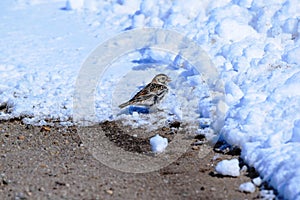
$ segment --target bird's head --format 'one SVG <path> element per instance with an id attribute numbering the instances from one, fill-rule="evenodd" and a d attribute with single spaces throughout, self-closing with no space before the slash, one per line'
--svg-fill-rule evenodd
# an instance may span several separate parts
<path id="1" fill-rule="evenodd" d="M 164 85 L 171 81 L 171 80 L 167 75 L 163 74 L 159 74 L 155 76 L 152 81 L 153 82 L 161 84 L 165 84 Z"/>

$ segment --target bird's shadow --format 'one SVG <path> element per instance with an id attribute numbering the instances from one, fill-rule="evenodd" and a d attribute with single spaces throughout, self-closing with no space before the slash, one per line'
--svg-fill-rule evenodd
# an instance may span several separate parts
<path id="1" fill-rule="evenodd" d="M 130 106 L 128 109 L 129 114 L 133 114 L 131 113 L 135 112 L 143 114 L 149 114 L 150 113 L 149 109 L 145 107 L 135 106 Z"/>
<path id="2" fill-rule="evenodd" d="M 132 115 L 135 111 L 135 113 L 144 114 L 148 114 L 150 113 L 149 108 L 145 107 L 137 106 L 131 106 L 127 107 L 128 108 L 122 110 L 120 114 L 128 114 Z"/>

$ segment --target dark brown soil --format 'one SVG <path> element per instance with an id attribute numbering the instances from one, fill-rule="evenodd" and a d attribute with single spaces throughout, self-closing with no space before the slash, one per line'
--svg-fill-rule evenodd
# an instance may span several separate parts
<path id="1" fill-rule="evenodd" d="M 150 139 L 152 137 L 157 134 L 165 138 L 168 138 L 168 142 L 171 142 L 178 130 L 174 129 L 170 129 L 172 128 L 172 123 L 170 127 L 162 127 L 153 131 L 143 138 L 134 136 L 134 132 L 140 132 L 140 130 L 139 129 L 131 130 L 131 128 L 127 126 L 127 127 L 123 126 L 121 122 L 107 121 L 100 124 L 99 127 L 105 132 L 105 136 L 117 146 L 127 151 L 141 153 L 147 153 L 151 152 Z M 125 131 L 130 129 L 130 134 L 127 133 L 128 131 Z"/>
<path id="2" fill-rule="evenodd" d="M 213 159 L 217 154 L 210 146 L 205 144 L 191 148 L 177 160 L 168 166 L 160 170 L 143 174 L 126 173 L 109 168 L 94 158 L 84 145 L 77 133 L 78 127 L 36 127 L 25 125 L 18 121 L 0 122 L 0 199 L 173 199 L 257 199 L 259 195 L 258 189 L 252 194 L 240 193 L 238 189 L 240 184 L 251 180 L 249 175 L 256 176 L 255 172 L 247 173 L 236 178 L 215 175 L 214 170 L 216 163 L 223 159 L 229 159 L 239 156 L 219 154 L 219 158 Z M 150 146 L 147 138 L 137 138 L 126 133 L 128 128 L 116 123 L 107 122 L 98 126 L 108 134 L 106 136 L 111 140 L 113 144 L 122 148 L 127 151 L 134 151 L 138 153 L 149 152 Z M 160 130 L 164 132 L 172 140 L 168 127 Z M 203 151 L 210 152 L 203 158 L 198 155 Z"/>

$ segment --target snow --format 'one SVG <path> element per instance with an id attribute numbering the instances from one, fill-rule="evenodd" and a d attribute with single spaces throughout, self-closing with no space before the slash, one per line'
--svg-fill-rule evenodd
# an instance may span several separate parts
<path id="1" fill-rule="evenodd" d="M 280 197 L 287 199 L 300 199 L 300 145 L 299 141 L 300 99 L 299 86 L 300 70 L 299 65 L 300 43 L 299 34 L 300 30 L 299 15 L 300 5 L 298 0 L 267 1 L 255 0 L 182 1 L 156 0 L 139 1 L 115 0 L 108 1 L 94 0 L 57 0 L 53 1 L 37 0 L 20 0 L 16 1 L 0 1 L 0 34 L 0 120 L 21 117 L 26 124 L 42 125 L 57 121 L 64 125 L 73 125 L 75 83 L 83 62 L 99 44 L 124 31 L 139 27 L 154 27 L 175 30 L 195 41 L 207 53 L 217 70 L 217 79 L 224 81 L 226 95 L 225 102 L 219 102 L 215 108 L 209 96 L 209 89 L 202 79 L 205 71 L 195 71 L 191 65 L 177 55 L 157 49 L 144 49 L 126 53 L 112 62 L 110 67 L 101 78 L 95 92 L 95 109 L 97 113 L 96 120 L 127 119 L 126 123 L 150 128 L 155 116 L 161 119 L 191 121 L 195 124 L 210 118 L 212 112 L 226 113 L 225 119 L 217 122 L 208 120 L 208 126 L 214 128 L 205 130 L 209 137 L 217 133 L 216 123 L 221 129 L 222 137 L 230 144 L 238 146 L 242 149 L 242 157 L 247 164 L 257 170 L 262 178 L 278 191 Z M 160 106 L 166 112 L 155 115 L 139 114 L 129 111 L 117 116 L 118 109 L 113 111 L 112 107 L 129 98 L 139 89 L 150 81 L 154 74 L 161 70 L 166 71 L 174 80 L 170 85 L 170 92 Z M 122 98 L 113 98 L 117 91 L 124 91 Z M 134 81 L 126 83 L 126 77 L 135 77 Z M 182 109 L 186 105 L 190 105 L 188 116 L 186 110 Z M 166 120 L 159 120 L 158 124 L 164 124 Z"/>
<path id="2" fill-rule="evenodd" d="M 269 200 L 276 199 L 276 195 L 274 194 L 273 190 L 261 190 L 260 193 L 260 199 L 265 200 Z"/>
<path id="3" fill-rule="evenodd" d="M 256 187 L 255 186 L 254 184 L 250 182 L 245 182 L 247 183 L 243 183 L 239 186 L 239 190 L 242 192 L 246 192 L 251 193 L 255 192 Z"/>
<path id="4" fill-rule="evenodd" d="M 298 64 L 298 65 L 300 64 L 300 60 L 298 55 L 300 54 L 300 47 L 295 47 L 297 48 L 294 48 L 289 51 L 284 55 L 284 60 L 285 58 L 286 62 L 294 64 Z"/>
<path id="5" fill-rule="evenodd" d="M 166 138 L 164 138 L 157 134 L 158 135 L 156 135 L 151 138 L 150 139 L 150 143 L 152 152 L 156 153 L 160 153 L 163 152 L 168 145 L 168 139 Z"/>
<path id="6" fill-rule="evenodd" d="M 225 160 L 221 161 L 216 165 L 215 169 L 217 173 L 226 176 L 231 176 L 236 177 L 240 175 L 240 170 L 239 163 L 238 159 L 235 158 L 231 160 Z"/>
<path id="7" fill-rule="evenodd" d="M 229 42 L 237 42 L 245 39 L 249 37 L 255 37 L 257 33 L 256 33 L 254 29 L 246 24 L 243 24 L 238 22 L 234 19 L 230 18 L 224 18 L 216 27 L 216 33 L 220 36 L 222 37 Z M 231 31 L 233 30 L 240 30 L 238 31 Z"/>
<path id="8" fill-rule="evenodd" d="M 71 10 L 82 9 L 84 4 L 84 0 L 67 0 L 66 4 L 66 8 L 67 10 Z"/>
<path id="9" fill-rule="evenodd" d="M 260 177 L 256 177 L 258 178 L 255 178 L 252 180 L 253 184 L 257 186 L 257 187 L 261 186 L 262 182 L 262 179 Z"/>

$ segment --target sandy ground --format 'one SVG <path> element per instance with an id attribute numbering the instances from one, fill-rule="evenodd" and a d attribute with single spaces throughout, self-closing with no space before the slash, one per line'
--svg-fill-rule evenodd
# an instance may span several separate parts
<path id="1" fill-rule="evenodd" d="M 238 190 L 240 184 L 249 181 L 257 175 L 251 170 L 236 178 L 219 176 L 214 173 L 215 164 L 223 159 L 230 159 L 235 156 L 215 153 L 209 145 L 193 146 L 177 160 L 168 166 L 153 172 L 137 174 L 121 172 L 106 166 L 94 158 L 82 142 L 77 132 L 78 127 L 35 127 L 23 124 L 17 120 L 0 123 L 0 173 L 0 199 L 259 199 L 259 190 L 250 194 L 243 193 Z M 135 151 L 137 144 L 145 147 L 136 151 L 148 150 L 147 144 L 139 141 L 132 149 L 127 146 L 135 144 L 111 142 L 128 151 Z M 210 152 L 203 159 L 198 156 L 202 150 Z M 105 129 L 112 131 L 111 125 Z M 104 129 L 107 124 L 98 127 Z M 212 159 L 218 154 L 218 159 Z M 110 134 L 106 136 L 113 138 Z"/>

